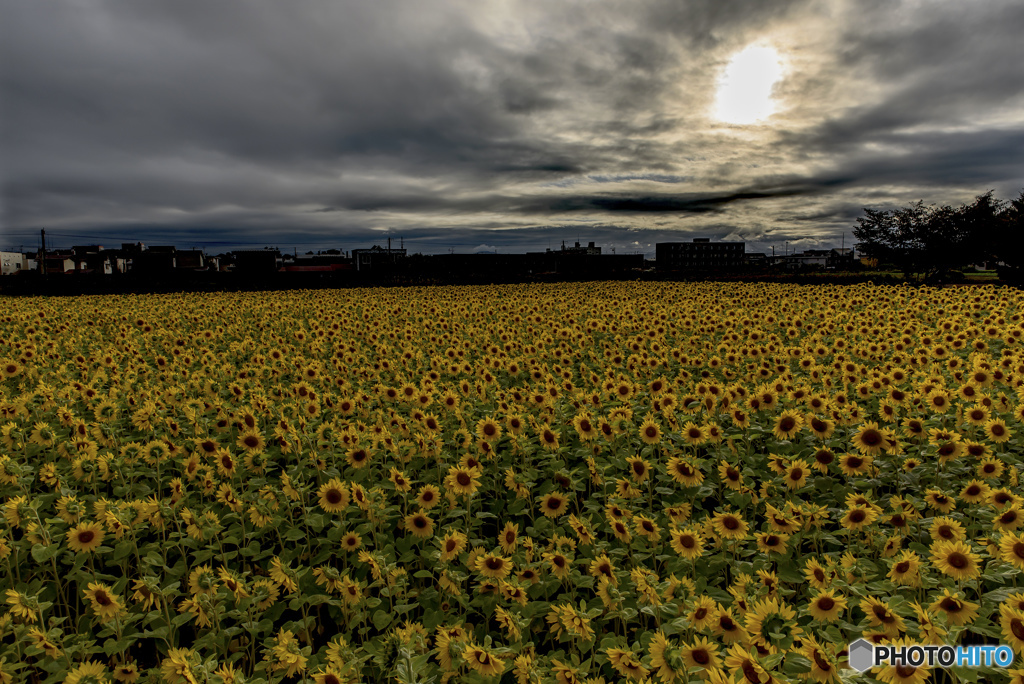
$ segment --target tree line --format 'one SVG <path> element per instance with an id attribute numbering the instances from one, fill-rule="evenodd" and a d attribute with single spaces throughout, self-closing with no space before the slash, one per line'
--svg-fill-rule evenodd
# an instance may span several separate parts
<path id="1" fill-rule="evenodd" d="M 969 265 L 987 263 L 997 264 L 1001 279 L 1024 281 L 1024 189 L 1017 198 L 1007 201 L 996 199 L 991 191 L 976 197 L 974 201 L 957 206 L 926 206 L 922 200 L 908 206 L 893 210 L 864 209 L 864 216 L 859 218 L 853 232 L 858 241 L 857 247 L 862 256 L 877 260 L 879 264 L 889 264 L 904 272 L 906 278 L 930 281 L 940 280 Z"/>

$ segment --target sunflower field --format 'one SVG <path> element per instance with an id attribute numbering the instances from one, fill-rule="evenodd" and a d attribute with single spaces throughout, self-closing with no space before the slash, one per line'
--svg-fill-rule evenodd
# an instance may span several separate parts
<path id="1" fill-rule="evenodd" d="M 730 683 L 1024 681 L 1024 668 L 943 670 L 886 665 L 859 675 L 847 666 L 847 644 L 861 637 L 879 644 L 1007 644 L 1024 653 L 1024 498 L 1020 481 L 1024 445 L 1024 295 L 1013 289 L 683 283 L 569 284 L 0 300 L 0 682 L 311 682 Z"/>

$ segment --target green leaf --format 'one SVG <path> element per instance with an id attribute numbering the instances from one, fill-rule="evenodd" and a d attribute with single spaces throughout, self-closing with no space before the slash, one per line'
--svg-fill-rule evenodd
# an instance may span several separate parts
<path id="1" fill-rule="evenodd" d="M 32 547 L 31 552 L 32 557 L 37 563 L 41 564 L 47 562 L 55 556 L 59 550 L 59 545 L 55 544 L 47 546 L 37 544 Z"/>
<path id="2" fill-rule="evenodd" d="M 806 673 L 811 671 L 811 661 L 805 657 L 792 653 L 786 655 L 783 667 L 783 672 L 790 675 L 794 675 Z"/>
<path id="3" fill-rule="evenodd" d="M 392 619 L 391 613 L 383 610 L 377 610 L 372 617 L 372 621 L 374 625 L 378 630 L 383 631 L 390 623 Z"/>

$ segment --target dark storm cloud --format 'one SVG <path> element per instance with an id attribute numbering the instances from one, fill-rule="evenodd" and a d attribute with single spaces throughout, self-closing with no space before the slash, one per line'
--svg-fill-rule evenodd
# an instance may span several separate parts
<path id="1" fill-rule="evenodd" d="M 730 236 L 762 249 L 774 241 L 828 242 L 849 229 L 862 207 L 924 200 L 957 203 L 992 188 L 1005 198 L 1024 186 L 1024 73 L 1017 35 L 1024 26 L 1024 5 L 1013 1 L 695 0 L 599 0 L 567 2 L 464 0 L 418 3 L 401 0 L 218 3 L 81 0 L 45 3 L 0 0 L 0 236 L 13 245 L 43 224 L 56 234 L 111 236 L 165 242 L 360 246 L 400 232 L 412 243 L 440 249 L 535 248 L 586 233 L 610 247 L 653 251 L 653 242 L 677 236 Z M 726 127 L 711 116 L 717 80 L 732 53 L 754 42 L 775 44 L 789 66 L 776 91 L 781 111 L 764 126 Z"/>

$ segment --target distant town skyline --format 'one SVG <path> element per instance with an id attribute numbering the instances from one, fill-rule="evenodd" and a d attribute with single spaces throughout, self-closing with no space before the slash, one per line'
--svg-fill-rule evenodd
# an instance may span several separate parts
<path id="1" fill-rule="evenodd" d="M 267 246 L 289 251 L 364 248 L 403 238 L 410 253 L 524 252 L 594 241 L 607 251 L 655 253 L 655 243 L 705 238 L 744 241 L 748 252 L 829 248 L 854 245 L 851 232 L 864 207 L 890 208 L 916 201 L 956 205 L 992 189 L 1001 200 L 1017 196 L 1024 184 L 1024 47 L 1024 4 L 1011 0 L 764 0 L 568 0 L 441 0 L 429 3 L 344 0 L 144 3 L 121 0 L 69 0 L 43 4 L 0 0 L 0 248 L 34 250 L 43 226 L 56 247 L 138 241 L 218 252 Z"/>

